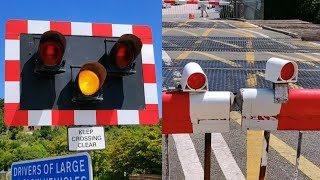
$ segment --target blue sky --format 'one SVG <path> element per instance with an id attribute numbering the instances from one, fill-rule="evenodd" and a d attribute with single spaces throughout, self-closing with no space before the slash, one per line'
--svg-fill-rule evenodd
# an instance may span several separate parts
<path id="1" fill-rule="evenodd" d="M 137 1 L 129 0 L 97 0 L 93 1 L 75 0 L 55 0 L 51 1 L 39 0 L 30 0 L 26 1 L 22 0 L 2 0 L 0 8 L 0 69 L 2 73 L 0 73 L 0 97 L 4 98 L 4 46 L 5 22 L 9 19 L 41 20 L 71 21 L 80 22 L 91 22 L 104 23 L 125 24 L 148 25 L 152 28 L 156 64 L 157 68 L 157 78 L 158 86 L 159 102 L 161 102 L 161 84 L 162 80 L 161 61 L 161 30 L 162 26 L 161 21 L 161 0 L 141 0 Z"/>

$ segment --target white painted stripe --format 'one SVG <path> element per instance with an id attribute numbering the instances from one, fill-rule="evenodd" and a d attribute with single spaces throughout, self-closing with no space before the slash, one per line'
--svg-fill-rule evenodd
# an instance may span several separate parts
<path id="1" fill-rule="evenodd" d="M 18 40 L 5 40 L 5 60 L 20 60 L 20 41 Z"/>
<path id="2" fill-rule="evenodd" d="M 310 42 L 308 43 L 312 44 L 316 46 L 320 46 L 320 44 L 315 42 Z"/>
<path id="3" fill-rule="evenodd" d="M 28 125 L 31 126 L 48 126 L 52 125 L 52 111 L 50 110 L 29 110 L 28 113 Z"/>
<path id="4" fill-rule="evenodd" d="M 155 64 L 154 56 L 154 52 L 153 45 L 149 44 L 143 44 L 143 46 L 141 50 L 142 59 L 142 63 L 145 64 Z"/>
<path id="5" fill-rule="evenodd" d="M 71 22 L 71 31 L 72 35 L 90 36 L 92 36 L 92 24 L 90 23 L 75 22 Z"/>
<path id="6" fill-rule="evenodd" d="M 286 43 L 281 41 L 275 40 L 277 39 L 272 39 L 272 38 L 264 34 L 250 30 L 246 29 L 240 29 L 242 30 L 238 29 L 237 31 L 242 31 L 240 30 L 250 32 L 261 36 L 265 38 L 269 38 L 271 41 L 275 41 L 276 42 L 290 47 L 294 49 L 295 49 L 299 48 L 295 46 L 288 43 Z"/>
<path id="7" fill-rule="evenodd" d="M 167 51 L 162 50 L 162 61 L 168 66 L 172 66 L 172 62 L 173 63 L 171 59 L 167 53 L 165 52 Z"/>
<path id="8" fill-rule="evenodd" d="M 320 56 L 320 53 L 312 53 L 313 55 Z"/>
<path id="9" fill-rule="evenodd" d="M 233 179 L 241 180 L 245 180 L 245 178 L 239 167 L 236 162 L 226 142 L 221 134 L 222 133 L 212 133 L 211 142 L 211 146 L 217 160 L 224 175 L 227 180 L 235 180 Z"/>
<path id="10" fill-rule="evenodd" d="M 95 125 L 96 123 L 96 111 L 94 110 L 75 110 L 74 113 L 74 124 L 77 125 Z"/>
<path id="11" fill-rule="evenodd" d="M 138 110 L 119 110 L 117 111 L 118 119 L 118 124 L 121 125 L 130 125 L 139 124 L 139 114 Z"/>
<path id="12" fill-rule="evenodd" d="M 145 103 L 148 104 L 158 104 L 157 89 L 157 84 L 155 83 L 144 83 L 144 87 L 145 99 Z"/>
<path id="13" fill-rule="evenodd" d="M 5 103 L 20 103 L 20 82 L 18 81 L 5 81 L 5 97 L 4 99 Z"/>
<path id="14" fill-rule="evenodd" d="M 43 34 L 45 32 L 50 30 L 50 21 L 40 21 L 28 20 L 28 33 L 33 34 Z"/>
<path id="15" fill-rule="evenodd" d="M 176 135 L 172 135 L 172 136 L 174 140 L 177 151 L 178 157 L 180 161 L 184 174 L 186 180 L 204 179 L 204 171 L 201 164 L 193 143 L 189 135 L 187 134 L 174 134 Z"/>
<path id="16" fill-rule="evenodd" d="M 232 27 L 238 29 L 237 27 L 232 24 L 230 24 L 224 21 L 217 21 L 227 25 Z"/>
<path id="17" fill-rule="evenodd" d="M 112 36 L 119 37 L 124 34 L 133 34 L 132 29 L 132 25 L 128 25 L 116 24 L 112 24 Z"/>
<path id="18" fill-rule="evenodd" d="M 240 30 L 245 31 L 253 33 L 261 36 L 265 38 L 270 38 L 270 37 L 264 34 L 254 31 L 246 29 L 242 29 Z M 239 28 L 238 31 L 240 31 Z"/>

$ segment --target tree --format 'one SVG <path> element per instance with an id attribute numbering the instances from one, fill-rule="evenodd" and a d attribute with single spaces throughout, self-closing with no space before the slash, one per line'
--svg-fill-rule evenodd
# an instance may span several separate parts
<path id="1" fill-rule="evenodd" d="M 126 172 L 132 174 L 132 173 L 157 174 L 161 174 L 161 150 L 162 146 L 161 137 L 161 125 L 155 126 L 149 126 L 127 127 L 123 127 L 117 130 L 111 131 L 107 136 L 108 141 L 107 150 L 108 158 L 110 169 L 114 172 Z"/>

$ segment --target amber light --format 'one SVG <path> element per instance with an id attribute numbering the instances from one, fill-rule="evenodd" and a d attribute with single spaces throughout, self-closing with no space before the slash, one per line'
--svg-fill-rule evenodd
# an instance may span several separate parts
<path id="1" fill-rule="evenodd" d="M 89 96 L 95 94 L 100 89 L 104 82 L 106 77 L 107 73 L 105 69 L 100 63 L 94 62 L 92 63 L 88 63 L 83 66 L 82 67 L 79 74 L 78 79 L 78 85 L 80 90 L 82 94 Z"/>

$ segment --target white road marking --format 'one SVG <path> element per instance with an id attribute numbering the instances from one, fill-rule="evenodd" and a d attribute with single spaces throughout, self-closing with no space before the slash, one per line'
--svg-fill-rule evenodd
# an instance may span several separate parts
<path id="1" fill-rule="evenodd" d="M 218 162 L 221 169 L 227 180 L 235 180 L 233 179 L 241 180 L 245 180 L 245 178 L 239 167 L 236 162 L 226 142 L 221 134 L 222 133 L 212 133 L 211 144 L 212 149 Z"/>
<path id="2" fill-rule="evenodd" d="M 251 30 L 245 29 L 240 29 L 242 30 L 238 29 L 239 31 L 243 30 L 241 31 L 245 31 L 253 33 L 261 36 L 265 38 L 269 38 L 271 40 L 284 45 L 289 46 L 294 49 L 295 49 L 299 48 L 295 46 L 281 41 L 279 41 L 270 37 L 267 35 L 263 34 L 259 32 L 256 32 Z"/>
<path id="3" fill-rule="evenodd" d="M 187 134 L 175 134 L 177 135 L 172 135 L 172 136 L 174 140 L 177 151 L 178 157 L 180 161 L 184 174 L 186 180 L 204 179 L 204 171 L 201 164 L 196 151 L 193 143 L 189 135 Z"/>
<path id="4" fill-rule="evenodd" d="M 165 64 L 169 66 L 173 65 L 172 64 L 172 61 L 168 54 L 167 55 L 166 51 L 162 50 L 162 59 Z"/>
<path id="5" fill-rule="evenodd" d="M 264 34 L 254 31 L 246 29 L 242 29 L 240 30 L 245 31 L 253 33 L 261 36 L 265 38 L 270 38 L 270 37 Z M 238 30 L 239 30 L 239 29 L 238 28 Z"/>

